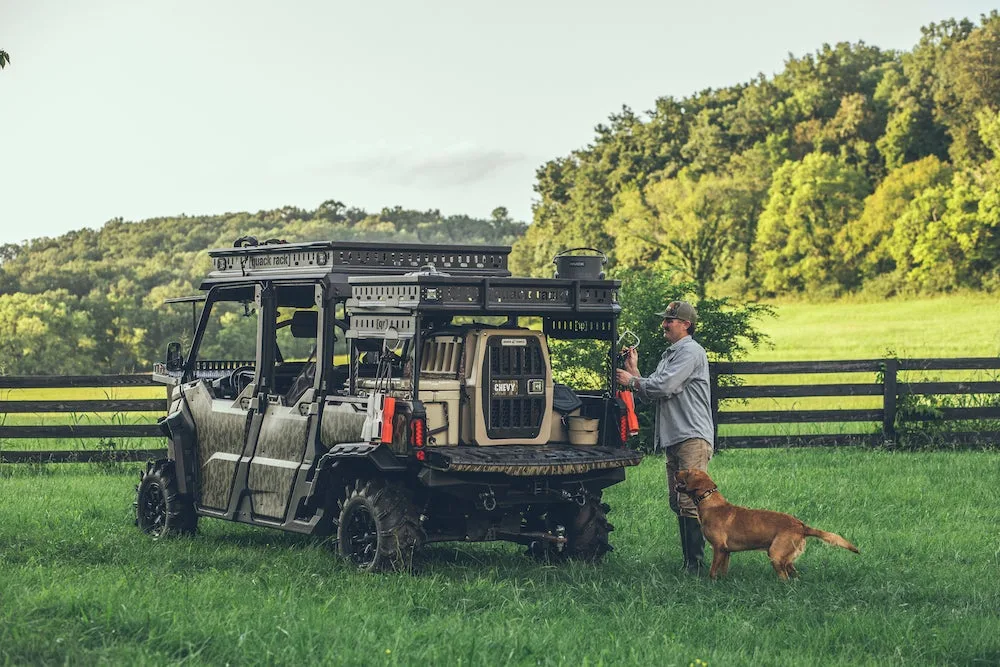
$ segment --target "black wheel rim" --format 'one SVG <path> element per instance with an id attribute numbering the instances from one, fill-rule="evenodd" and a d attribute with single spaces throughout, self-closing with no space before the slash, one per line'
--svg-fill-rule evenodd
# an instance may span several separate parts
<path id="1" fill-rule="evenodd" d="M 139 508 L 141 525 L 144 531 L 156 537 L 162 536 L 165 527 L 166 511 L 165 498 L 161 486 L 155 482 L 151 482 L 145 487 L 145 491 L 140 499 Z"/>
<path id="2" fill-rule="evenodd" d="M 377 557 L 377 544 L 378 538 L 377 527 L 374 517 L 367 506 L 359 505 L 354 507 L 345 524 L 345 532 L 346 542 L 344 550 L 349 559 L 360 568 L 365 569 L 371 567 Z"/>

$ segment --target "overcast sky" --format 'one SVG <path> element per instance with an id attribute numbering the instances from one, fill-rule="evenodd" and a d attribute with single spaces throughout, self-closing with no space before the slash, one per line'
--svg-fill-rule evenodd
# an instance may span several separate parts
<path id="1" fill-rule="evenodd" d="M 769 76 L 781 70 L 787 54 L 804 55 L 827 43 L 862 40 L 880 47 L 908 50 L 918 41 L 920 26 L 952 17 L 976 20 L 993 6 L 976 0 L 897 0 L 672 2 L 665 0 L 454 1 L 222 0 L 87 0 L 0 0 L 0 46 L 12 60 L 0 74 L 0 244 L 102 225 L 108 220 L 253 211 L 291 205 L 312 209 L 330 198 L 374 212 L 392 205 L 485 217 L 495 206 L 505 205 L 516 219 L 530 221 L 535 168 L 588 143 L 596 125 L 626 104 L 639 112 L 651 108 L 656 98 L 744 82 L 761 72 Z"/>

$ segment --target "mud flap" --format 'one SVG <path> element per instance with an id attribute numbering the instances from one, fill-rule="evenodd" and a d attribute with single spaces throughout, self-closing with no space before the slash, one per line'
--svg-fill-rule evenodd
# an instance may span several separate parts
<path id="1" fill-rule="evenodd" d="M 178 493 L 184 494 L 193 494 L 196 479 L 195 474 L 197 465 L 196 444 L 196 434 L 193 422 L 182 408 L 158 420 L 158 424 L 164 435 L 168 440 L 168 458 L 174 462 Z"/>

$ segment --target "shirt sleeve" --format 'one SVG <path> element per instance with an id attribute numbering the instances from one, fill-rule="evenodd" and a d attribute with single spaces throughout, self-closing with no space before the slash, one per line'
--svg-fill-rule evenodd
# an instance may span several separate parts
<path id="1" fill-rule="evenodd" d="M 675 355 L 665 363 L 661 362 L 649 377 L 639 379 L 637 392 L 643 399 L 650 399 L 669 398 L 681 392 L 687 381 L 692 375 L 697 363 L 697 357 L 686 350 L 678 350 Z"/>

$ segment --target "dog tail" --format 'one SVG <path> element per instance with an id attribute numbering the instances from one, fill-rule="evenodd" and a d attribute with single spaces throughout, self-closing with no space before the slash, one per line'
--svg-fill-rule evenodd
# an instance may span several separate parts
<path id="1" fill-rule="evenodd" d="M 849 550 L 855 553 L 861 553 L 854 545 L 838 534 L 816 529 L 806 525 L 804 533 L 806 536 L 819 538 L 829 544 Z"/>

